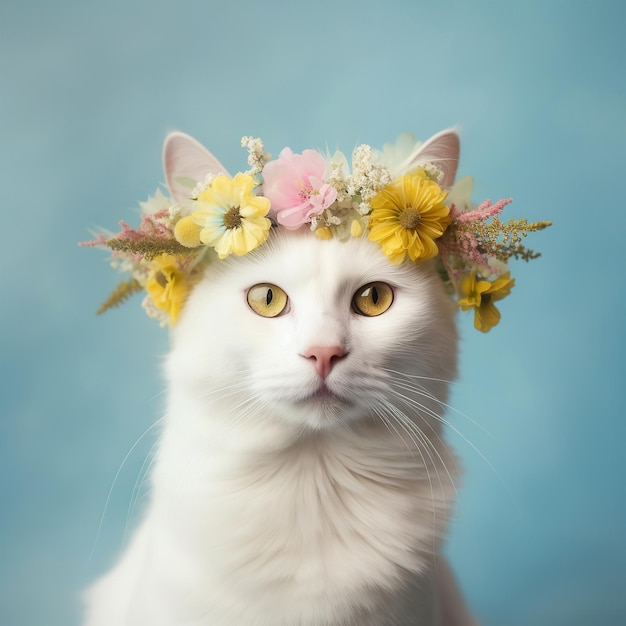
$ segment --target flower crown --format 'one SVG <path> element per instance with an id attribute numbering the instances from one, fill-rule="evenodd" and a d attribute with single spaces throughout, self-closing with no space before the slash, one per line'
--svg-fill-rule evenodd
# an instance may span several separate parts
<path id="1" fill-rule="evenodd" d="M 458 162 L 459 140 L 455 131 L 443 131 L 422 145 L 407 134 L 378 152 L 367 145 L 357 146 L 352 155 L 352 168 L 343 153 L 326 154 L 310 149 L 298 154 L 285 147 L 274 160 L 258 138 L 242 137 L 242 146 L 248 149 L 248 170 L 231 177 L 219 161 L 199 143 L 184 133 L 171 133 L 163 146 L 165 172 L 171 198 L 159 191 L 141 205 L 141 223 L 136 229 L 120 221 L 121 231 L 115 234 L 98 233 L 95 240 L 78 245 L 104 246 L 112 250 L 111 267 L 129 275 L 110 295 L 97 312 L 117 306 L 135 292 L 146 290 L 143 306 L 150 317 L 158 318 L 162 325 L 174 325 L 189 291 L 211 259 L 245 255 L 265 243 L 275 228 L 294 230 L 308 227 L 319 239 L 365 237 L 378 244 L 391 263 L 420 262 L 435 258 L 440 274 L 462 310 L 474 310 L 474 326 L 485 333 L 498 323 L 500 314 L 494 303 L 509 294 L 514 282 L 506 265 L 510 258 L 533 259 L 540 255 L 522 245 L 522 239 L 530 232 L 550 226 L 550 222 L 527 222 L 524 218 L 501 222 L 499 215 L 510 200 L 471 202 L 472 178 L 464 178 L 453 184 Z"/>

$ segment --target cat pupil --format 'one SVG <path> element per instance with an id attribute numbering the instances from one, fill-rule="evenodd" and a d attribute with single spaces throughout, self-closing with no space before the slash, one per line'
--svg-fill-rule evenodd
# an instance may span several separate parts
<path id="1" fill-rule="evenodd" d="M 377 304 L 379 298 L 377 289 L 376 287 L 372 287 L 372 300 L 374 304 Z"/>
<path id="2" fill-rule="evenodd" d="M 269 306 L 272 301 L 273 297 L 273 293 L 271 288 L 267 290 L 266 299 L 266 306 Z"/>

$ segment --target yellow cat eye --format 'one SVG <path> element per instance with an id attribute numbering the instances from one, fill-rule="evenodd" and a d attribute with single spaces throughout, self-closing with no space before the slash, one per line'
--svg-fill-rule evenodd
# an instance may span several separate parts
<path id="1" fill-rule="evenodd" d="M 353 310 L 357 313 L 368 317 L 372 317 L 380 315 L 385 312 L 391 307 L 394 297 L 393 289 L 388 284 L 381 282 L 372 282 L 358 289 L 354 295 L 352 301 Z"/>
<path id="2" fill-rule="evenodd" d="M 267 283 L 261 283 L 250 288 L 247 293 L 247 300 L 248 304 L 253 311 L 262 317 L 271 318 L 276 317 L 283 313 L 287 308 L 288 300 L 287 294 L 279 287 L 275 285 Z"/>

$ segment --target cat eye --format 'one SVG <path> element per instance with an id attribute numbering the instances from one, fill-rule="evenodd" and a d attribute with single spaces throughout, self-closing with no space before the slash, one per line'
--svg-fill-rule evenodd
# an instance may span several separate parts
<path id="1" fill-rule="evenodd" d="M 392 289 L 388 284 L 381 282 L 372 282 L 358 289 L 354 295 L 352 301 L 352 308 L 358 314 L 369 317 L 374 317 L 380 315 L 385 312 L 391 307 L 394 297 L 394 293 Z"/>
<path id="2" fill-rule="evenodd" d="M 275 285 L 267 283 L 261 283 L 250 288 L 247 293 L 247 300 L 248 304 L 253 311 L 262 317 L 271 318 L 279 316 L 286 310 L 288 303 L 288 298 L 286 293 L 279 287 Z"/>

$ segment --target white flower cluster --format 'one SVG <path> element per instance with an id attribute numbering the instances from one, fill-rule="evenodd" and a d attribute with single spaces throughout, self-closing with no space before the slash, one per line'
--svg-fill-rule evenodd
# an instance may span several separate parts
<path id="1" fill-rule="evenodd" d="M 347 199 L 351 205 L 351 197 L 347 190 L 347 181 L 349 177 L 349 169 L 347 160 L 345 156 L 342 152 L 337 151 L 333 156 L 327 155 L 327 164 L 330 170 L 330 174 L 326 177 L 326 182 L 334 188 L 337 192 L 337 201 L 340 205 Z"/>
<path id="2" fill-rule="evenodd" d="M 442 170 L 435 164 L 431 162 L 420 162 L 420 168 L 423 169 L 427 176 L 432 180 L 438 184 L 440 184 L 443 178 L 444 174 Z"/>
<path id="3" fill-rule="evenodd" d="M 246 148 L 249 154 L 248 155 L 247 162 L 251 169 L 246 172 L 249 175 L 254 177 L 255 175 L 260 174 L 264 166 L 271 158 L 271 154 L 265 152 L 263 142 L 260 138 L 256 138 L 249 136 L 244 136 L 241 140 L 241 146 Z"/>
<path id="4" fill-rule="evenodd" d="M 177 204 L 173 204 L 168 208 L 168 213 L 169 219 L 171 224 L 175 223 L 183 214 L 183 210 L 181 206 Z"/>
<path id="5" fill-rule="evenodd" d="M 219 174 L 213 173 L 208 173 L 203 180 L 197 183 L 192 192 L 191 198 L 196 199 L 200 193 L 204 191 L 210 187 Z"/>
<path id="6" fill-rule="evenodd" d="M 363 231 L 367 228 L 369 215 L 372 211 L 368 201 L 392 181 L 392 175 L 389 168 L 379 160 L 379 154 L 369 146 L 364 144 L 355 149 L 352 156 L 352 174 L 346 156 L 340 150 L 326 157 L 329 171 L 325 182 L 337 190 L 337 200 L 329 207 L 311 220 L 311 229 L 315 231 L 322 228 L 329 228 L 335 238 L 343 240 Z"/>
<path id="7" fill-rule="evenodd" d="M 347 191 L 349 195 L 354 196 L 359 195 L 362 199 L 366 201 L 375 196 L 380 190 L 391 182 L 392 178 L 391 173 L 387 166 L 373 159 L 372 149 L 369 145 L 363 144 L 355 149 L 353 155 L 353 171 L 347 186 Z"/>
<path id="8" fill-rule="evenodd" d="M 166 311 L 157 307 L 150 296 L 146 295 L 143 299 L 141 305 L 145 311 L 149 318 L 153 319 L 158 320 L 160 327 L 165 327 L 171 325 L 171 321 Z"/>

